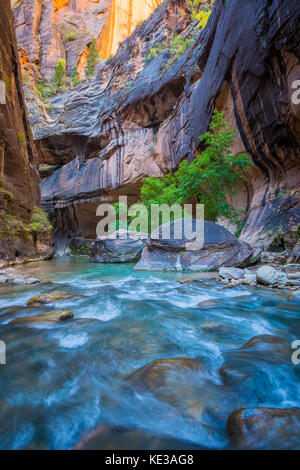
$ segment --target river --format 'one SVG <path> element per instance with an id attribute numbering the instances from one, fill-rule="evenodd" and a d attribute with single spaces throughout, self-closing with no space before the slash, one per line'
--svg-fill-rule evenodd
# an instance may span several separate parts
<path id="1" fill-rule="evenodd" d="M 227 289 L 209 276 L 200 282 L 178 283 L 189 274 L 135 272 L 132 265 L 94 264 L 83 258 L 57 258 L 51 261 L 36 262 L 18 268 L 41 279 L 42 284 L 3 288 L 0 292 L 0 339 L 6 342 L 6 365 L 0 365 L 0 449 L 71 449 L 97 428 L 95 441 L 98 448 L 107 449 L 123 448 L 150 449 L 192 449 L 196 448 L 225 449 L 229 446 L 225 430 L 226 420 L 231 411 L 245 407 L 266 407 L 287 408 L 300 406 L 300 366 L 292 365 L 290 344 L 300 337 L 300 297 L 270 289 L 243 286 Z M 156 359 L 183 357 L 198 359 L 204 367 L 202 372 L 179 371 L 168 396 L 139 388 L 127 379 L 134 371 Z M 10 325 L 11 319 L 63 308 L 72 309 L 75 318 L 61 323 Z M 287 345 L 276 354 L 263 350 L 239 350 L 242 345 L 255 336 L 264 334 L 279 336 Z M 27 307 L 27 301 L 34 295 L 62 290 L 75 295 L 73 299 L 57 302 L 46 308 Z M 236 376 L 233 385 L 226 385 L 218 369 L 227 363 Z"/>

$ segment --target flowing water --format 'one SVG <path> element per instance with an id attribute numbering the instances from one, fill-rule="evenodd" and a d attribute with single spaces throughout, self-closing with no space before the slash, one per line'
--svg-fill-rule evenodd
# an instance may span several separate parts
<path id="1" fill-rule="evenodd" d="M 70 449 L 96 429 L 94 440 L 98 448 L 148 448 L 181 449 L 208 448 L 219 449 L 228 448 L 225 426 L 227 418 L 231 411 L 244 407 L 289 407 L 300 406 L 300 366 L 293 365 L 291 343 L 300 337 L 300 297 L 268 289 L 252 289 L 244 286 L 228 289 L 209 277 L 199 282 L 181 284 L 177 281 L 188 276 L 181 273 L 156 273 L 134 272 L 131 265 L 90 264 L 86 258 L 62 258 L 51 261 L 30 264 L 20 269 L 41 278 L 42 284 L 23 287 L 3 288 L 0 292 L 0 339 L 6 342 L 6 365 L 0 365 L 0 449 Z M 130 375 L 136 370 L 156 359 L 177 357 L 194 358 L 204 365 L 201 371 L 179 370 L 170 390 L 148 391 L 129 379 Z M 67 307 L 74 312 L 76 318 L 57 324 L 9 325 L 10 320 L 26 315 L 33 315 Z M 50 304 L 47 308 L 27 307 L 27 302 L 33 295 L 62 289 L 76 296 L 71 299 Z M 283 344 L 274 351 L 255 349 L 238 349 L 250 339 L 261 334 L 274 335 L 283 338 Z M 225 383 L 219 370 L 225 363 L 233 371 L 233 384 Z"/>

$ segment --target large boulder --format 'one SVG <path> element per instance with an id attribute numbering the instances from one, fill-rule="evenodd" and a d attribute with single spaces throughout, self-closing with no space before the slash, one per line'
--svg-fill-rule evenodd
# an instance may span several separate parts
<path id="1" fill-rule="evenodd" d="M 139 270 L 168 271 L 210 271 L 219 269 L 221 267 L 246 267 L 252 255 L 253 250 L 250 245 L 239 240 L 225 228 L 212 222 L 204 221 L 204 228 L 202 237 L 203 241 L 203 245 L 201 249 L 191 249 L 193 244 L 196 244 L 196 240 L 201 238 L 201 222 L 194 219 L 180 219 L 175 221 L 165 224 L 151 234 L 150 239 L 147 244 L 142 253 L 141 259 L 134 269 Z M 190 239 L 185 237 L 183 227 L 184 223 L 197 234 Z M 182 226 L 182 236 L 178 238 L 178 226 Z M 167 239 L 165 237 L 169 230 L 170 235 Z"/>
<path id="2" fill-rule="evenodd" d="M 255 408 L 251 409 L 243 409 L 235 411 L 229 416 L 227 423 L 227 434 L 233 447 L 241 449 L 286 450 L 295 450 L 300 448 L 299 434 L 300 430 L 300 408 L 281 409 L 263 408 Z"/>
<path id="3" fill-rule="evenodd" d="M 258 283 L 264 285 L 273 285 L 277 284 L 280 278 L 280 274 L 277 270 L 270 266 L 263 266 L 258 269 L 256 274 L 257 282 Z"/>
<path id="4" fill-rule="evenodd" d="M 90 247 L 89 252 L 90 261 L 101 263 L 116 263 L 135 262 L 139 260 L 143 249 L 145 248 L 148 234 L 128 231 L 124 229 L 120 229 L 107 237 L 100 237 L 95 240 Z"/>

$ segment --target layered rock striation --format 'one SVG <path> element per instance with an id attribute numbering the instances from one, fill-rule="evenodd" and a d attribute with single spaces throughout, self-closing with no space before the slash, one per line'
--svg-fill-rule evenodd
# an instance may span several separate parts
<path id="1" fill-rule="evenodd" d="M 98 65 L 96 78 L 52 99 L 50 113 L 41 114 L 39 119 L 31 112 L 34 134 L 43 162 L 60 166 L 42 182 L 42 203 L 52 217 L 56 232 L 88 237 L 95 236 L 96 219 L 95 207 L 102 200 L 116 201 L 118 194 L 126 194 L 134 200 L 138 197 L 141 183 L 147 175 L 161 175 L 173 168 L 183 159 L 192 160 L 200 149 L 198 137 L 206 131 L 215 107 L 225 112 L 225 116 L 239 135 L 232 151 L 248 153 L 254 164 L 247 173 L 245 184 L 239 188 L 233 202 L 235 206 L 246 211 L 247 216 L 241 238 L 250 243 L 274 249 L 292 249 L 299 237 L 300 211 L 299 201 L 300 175 L 300 105 L 292 99 L 294 83 L 300 79 L 300 8 L 298 0 L 271 2 L 264 0 L 227 1 L 217 0 L 206 28 L 201 31 L 191 20 L 187 4 L 184 0 L 167 0 L 121 44 L 115 57 Z M 192 39 L 192 45 L 181 55 L 174 55 L 168 45 L 173 34 Z M 159 42 L 167 46 L 149 62 L 150 48 Z"/>
<path id="2" fill-rule="evenodd" d="M 52 79 L 59 59 L 66 59 L 67 69 L 70 74 L 75 66 L 80 76 L 84 76 L 84 69 L 86 64 L 89 46 L 92 40 L 96 41 L 97 48 L 101 56 L 105 59 L 116 53 L 119 43 L 132 33 L 138 23 L 143 22 L 159 4 L 162 0 L 147 0 L 143 3 L 139 0 L 22 0 L 17 2 L 13 1 L 13 5 L 20 58 L 24 70 L 44 79 Z"/>
<path id="3" fill-rule="evenodd" d="M 1 89 L 0 112 L 0 244 L 0 265 L 21 261 L 51 256 L 53 241 L 51 233 L 47 230 L 32 232 L 29 225 L 34 208 L 39 206 L 40 202 L 39 176 L 37 171 L 38 157 L 27 116 L 15 33 L 14 28 L 14 22 L 9 0 L 4 0 L 0 20 L 0 77 Z"/>

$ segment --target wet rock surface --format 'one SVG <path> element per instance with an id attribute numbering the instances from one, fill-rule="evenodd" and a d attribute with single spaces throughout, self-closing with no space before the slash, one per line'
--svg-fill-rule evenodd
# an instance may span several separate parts
<path id="1" fill-rule="evenodd" d="M 147 247 L 143 250 L 141 259 L 134 268 L 135 270 L 188 271 L 211 271 L 216 270 L 221 266 L 247 266 L 247 262 L 251 257 L 253 249 L 248 244 L 239 240 L 226 229 L 212 222 L 204 221 L 202 230 L 202 225 L 194 219 L 181 219 L 162 226 L 150 235 L 150 239 L 147 243 Z M 189 239 L 185 234 L 185 229 L 194 234 Z M 199 250 L 198 246 L 203 246 Z"/>
<path id="2" fill-rule="evenodd" d="M 232 287 L 243 284 L 255 287 L 263 286 L 276 289 L 286 289 L 294 291 L 298 290 L 300 286 L 300 272 L 299 265 L 291 264 L 287 265 L 284 265 L 280 267 L 276 266 L 276 268 L 272 266 L 259 266 L 261 267 L 242 270 L 238 270 L 239 276 L 237 280 L 237 273 L 234 268 L 230 268 L 225 271 L 222 271 L 223 268 L 219 269 L 219 278 L 220 282 Z"/>
<path id="3" fill-rule="evenodd" d="M 25 275 L 13 268 L 8 268 L 6 269 L 0 270 L 0 286 L 10 286 L 17 285 L 36 284 L 41 282 L 38 278 L 32 277 L 28 275 Z"/>
<path id="4" fill-rule="evenodd" d="M 64 310 L 59 310 L 41 314 L 42 315 L 37 315 L 20 317 L 9 323 L 12 325 L 21 325 L 33 323 L 56 322 L 61 322 L 67 320 L 68 320 L 74 317 L 74 315 L 72 311 L 67 309 L 62 309 Z"/>
<path id="5" fill-rule="evenodd" d="M 245 383 L 250 384 L 250 387 L 256 387 L 256 383 L 261 373 L 258 366 L 260 363 L 263 370 L 265 366 L 275 367 L 280 364 L 290 363 L 292 351 L 291 346 L 286 339 L 272 335 L 259 335 L 252 338 L 246 343 L 238 349 L 230 351 L 226 354 L 226 361 L 219 370 L 220 375 L 226 386 L 233 386 L 237 389 L 242 389 Z M 262 391 L 263 397 L 266 391 Z"/>
<path id="6" fill-rule="evenodd" d="M 209 22 L 204 31 L 196 31 L 194 44 L 185 54 L 168 67 L 161 67 L 170 59 L 167 49 L 147 64 L 145 60 L 151 45 L 166 41 L 174 27 L 178 33 L 192 29 L 186 4 L 183 0 L 168 0 L 122 44 L 112 61 L 99 66 L 97 78 L 51 100 L 52 107 L 49 118 L 35 119 L 32 123 L 39 149 L 47 163 L 61 165 L 56 171 L 42 182 L 43 205 L 52 215 L 57 233 L 62 233 L 65 228 L 62 219 L 66 221 L 69 231 L 77 235 L 94 236 L 96 223 L 92 206 L 103 197 L 114 202 L 120 192 L 136 199 L 144 177 L 151 175 L 160 176 L 178 164 L 184 158 L 191 160 L 198 151 L 198 137 L 206 131 L 215 106 L 225 112 L 225 117 L 237 131 L 239 136 L 234 148 L 236 152 L 248 152 L 254 163 L 247 175 L 246 183 L 237 190 L 234 203 L 238 208 L 247 210 L 249 215 L 240 239 L 252 244 L 272 249 L 280 248 L 291 252 L 297 241 L 297 231 L 300 220 L 299 197 L 299 106 L 291 102 L 292 83 L 299 78 L 299 5 L 297 0 L 287 2 L 283 0 L 271 5 L 266 1 L 244 1 L 242 5 L 236 0 L 227 5 L 225 0 L 217 0 Z M 275 97 L 276 106 L 268 106 L 271 97 Z M 91 226 L 85 225 L 88 215 Z"/>
<path id="7" fill-rule="evenodd" d="M 28 300 L 28 304 L 29 306 L 36 305 L 41 305 L 59 301 L 67 300 L 72 298 L 75 296 L 72 294 L 67 293 L 69 292 L 59 291 L 55 291 L 51 293 L 41 294 L 35 296 Z"/>
<path id="8" fill-rule="evenodd" d="M 142 251 L 146 245 L 146 241 L 148 238 L 147 234 L 132 232 L 122 229 L 107 237 L 97 238 L 92 244 L 89 249 L 89 258 L 91 262 L 108 263 L 112 263 L 137 262 L 140 258 Z"/>
<path id="9" fill-rule="evenodd" d="M 229 417 L 227 423 L 227 433 L 233 447 L 241 449 L 262 449 L 267 450 L 271 449 L 292 450 L 300 449 L 299 437 L 300 427 L 300 408 L 281 409 L 263 408 L 250 408 L 235 411 Z"/>

